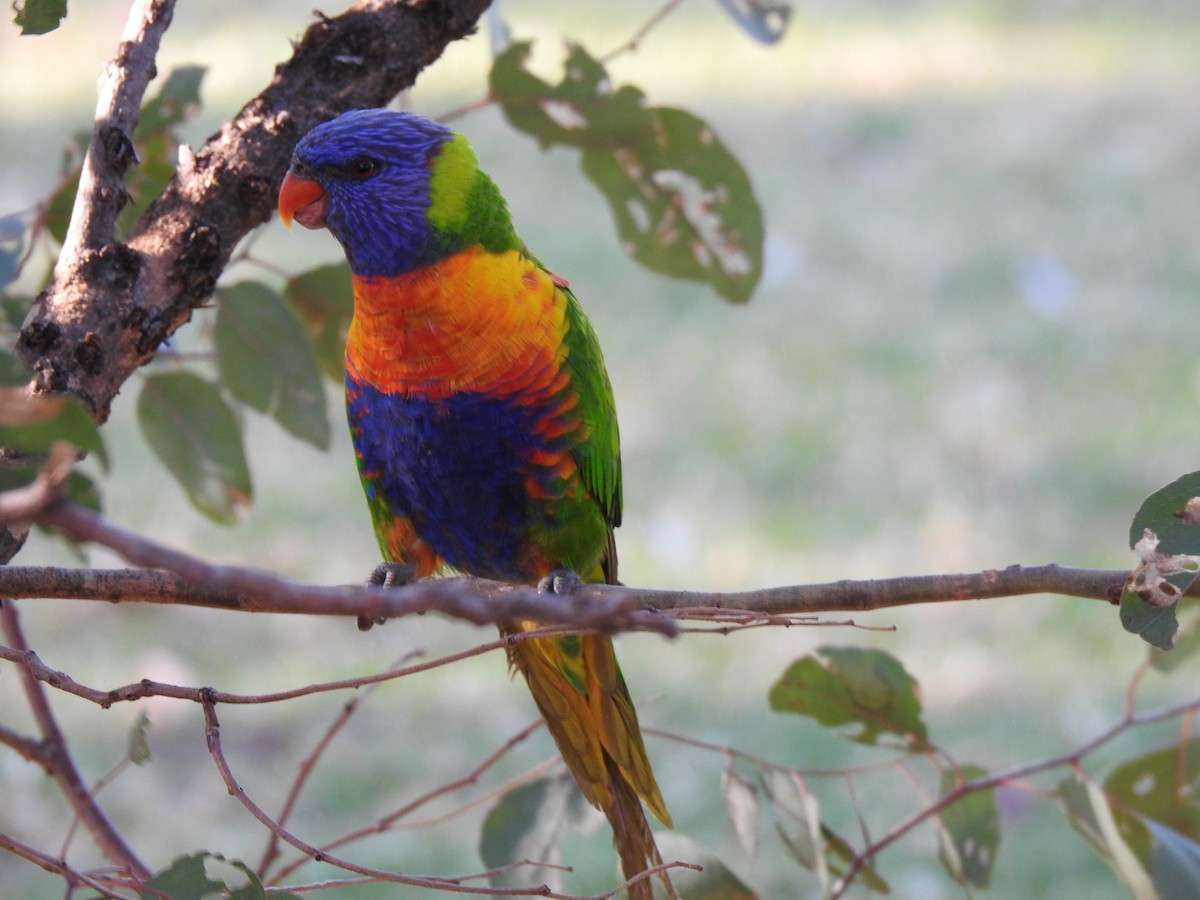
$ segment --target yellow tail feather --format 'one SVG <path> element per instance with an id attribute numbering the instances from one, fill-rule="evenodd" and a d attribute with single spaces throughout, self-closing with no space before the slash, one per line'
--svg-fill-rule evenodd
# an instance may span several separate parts
<path id="1" fill-rule="evenodd" d="M 648 761 L 633 705 L 618 666 L 610 637 L 599 634 L 527 640 L 515 644 L 509 649 L 510 663 L 521 671 L 567 765 L 586 798 L 606 815 L 611 825 L 624 876 L 629 879 L 662 862 L 641 803 L 668 827 L 672 823 Z M 629 888 L 632 900 L 649 900 L 653 894 L 650 880 L 641 880 Z M 523 621 L 503 630 L 507 633 L 524 632 L 536 626 Z M 661 877 L 670 898 L 677 897 L 665 872 Z"/>

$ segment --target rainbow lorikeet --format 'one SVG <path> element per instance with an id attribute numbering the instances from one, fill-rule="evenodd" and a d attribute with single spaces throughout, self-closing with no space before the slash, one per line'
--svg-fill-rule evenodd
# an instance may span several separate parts
<path id="1" fill-rule="evenodd" d="M 348 112 L 314 129 L 299 142 L 279 196 L 280 215 L 310 228 L 327 227 L 343 246 L 352 274 L 354 310 L 346 347 L 346 403 L 358 467 L 383 555 L 424 577 L 443 567 L 482 577 L 535 584 L 568 569 L 589 582 L 617 582 L 613 528 L 620 524 L 622 499 L 618 432 L 613 395 L 595 334 L 566 282 L 549 272 L 525 247 L 513 227 L 505 202 L 464 137 L 417 115 L 376 109 Z M 509 661 L 525 678 L 563 757 L 587 799 L 610 819 L 626 879 L 661 863 L 641 802 L 665 825 L 671 822 L 646 754 L 634 709 L 608 636 L 591 634 L 513 642 Z M 517 620 L 500 626 L 506 634 L 527 631 L 537 624 Z M 644 878 L 630 889 L 636 898 L 652 895 Z"/>

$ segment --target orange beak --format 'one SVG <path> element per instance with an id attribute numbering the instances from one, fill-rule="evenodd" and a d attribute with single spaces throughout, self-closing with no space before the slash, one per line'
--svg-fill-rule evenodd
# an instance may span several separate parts
<path id="1" fill-rule="evenodd" d="M 311 229 L 324 227 L 327 213 L 327 195 L 319 183 L 313 180 L 296 175 L 293 171 L 289 170 L 281 185 L 278 198 L 278 210 L 285 225 L 290 228 L 293 219 L 304 227 Z"/>

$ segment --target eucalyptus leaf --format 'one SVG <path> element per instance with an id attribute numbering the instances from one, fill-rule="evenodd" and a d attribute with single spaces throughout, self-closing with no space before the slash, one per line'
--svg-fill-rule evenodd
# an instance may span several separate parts
<path id="1" fill-rule="evenodd" d="M 217 291 L 218 307 L 214 338 L 222 382 L 239 401 L 274 418 L 289 432 L 321 449 L 329 447 L 330 426 L 324 387 L 312 346 L 296 317 L 273 290 L 258 282 L 243 282 Z"/>
<path id="2" fill-rule="evenodd" d="M 12 7 L 14 11 L 14 23 L 21 28 L 21 35 L 41 35 L 57 29 L 67 14 L 67 0 L 14 0 Z"/>
<path id="3" fill-rule="evenodd" d="M 791 664 L 769 692 L 769 703 L 772 710 L 808 716 L 828 727 L 858 725 L 856 733 L 842 732 L 845 737 L 861 743 L 876 744 L 883 733 L 903 736 L 913 750 L 927 747 L 927 731 L 921 716 L 921 706 L 915 681 L 895 658 L 880 650 L 823 647 Z"/>
<path id="4" fill-rule="evenodd" d="M 301 316 L 321 370 L 329 378 L 340 385 L 344 379 L 344 355 L 347 332 L 353 313 L 350 270 L 345 261 L 318 267 L 290 279 L 285 286 L 283 296 Z"/>
<path id="5" fill-rule="evenodd" d="M 523 784 L 505 793 L 489 811 L 482 826 L 479 849 L 482 860 L 488 868 L 498 869 L 523 860 L 536 860 L 554 863 L 560 858 L 557 843 L 560 830 L 578 819 L 578 807 L 585 802 L 581 793 L 568 772 Z M 495 874 L 490 879 L 493 886 L 499 888 L 527 886 L 532 884 L 545 883 L 561 890 L 562 873 L 557 869 L 532 866 L 518 866 Z"/>
<path id="6" fill-rule="evenodd" d="M 940 856 L 943 865 L 956 880 L 981 888 L 988 887 L 1001 836 L 994 789 L 973 791 L 961 797 L 938 813 L 943 830 L 943 840 Z M 965 766 L 958 770 L 943 773 L 939 796 L 945 797 L 954 791 L 961 781 L 975 780 L 987 775 L 986 770 L 973 766 Z"/>
<path id="7" fill-rule="evenodd" d="M 763 216 L 744 168 L 705 122 L 683 110 L 645 105 L 643 92 L 632 86 L 613 87 L 603 65 L 578 45 L 570 46 L 562 79 L 554 86 L 532 74 L 526 67 L 533 46 L 529 41 L 516 41 L 495 59 L 489 84 L 507 119 L 515 127 L 534 136 L 544 146 L 562 144 L 582 149 L 582 169 L 608 200 L 623 247 L 647 267 L 670 276 L 707 282 L 730 302 L 745 302 L 762 277 Z"/>
<path id="8" fill-rule="evenodd" d="M 251 482 L 244 451 L 240 426 L 232 412 L 212 385 L 192 373 L 181 372 L 156 375 L 145 379 L 137 401 L 137 417 L 144 436 L 153 451 L 181 485 L 192 502 L 201 512 L 219 522 L 232 523 L 251 500 Z"/>

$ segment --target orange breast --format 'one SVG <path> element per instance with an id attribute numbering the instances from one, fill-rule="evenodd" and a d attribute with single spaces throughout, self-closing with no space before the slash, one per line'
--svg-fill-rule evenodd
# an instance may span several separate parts
<path id="1" fill-rule="evenodd" d="M 384 392 L 416 395 L 438 400 L 459 392 L 484 393 L 500 396 L 552 394 L 565 374 L 560 369 L 565 356 L 566 302 L 549 275 L 517 251 L 495 254 L 476 248 L 398 278 L 354 278 L 355 313 L 348 335 L 346 362 L 349 375 Z"/>

